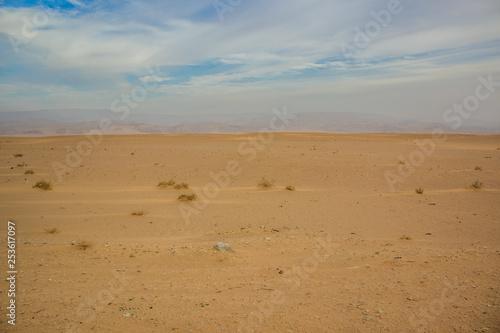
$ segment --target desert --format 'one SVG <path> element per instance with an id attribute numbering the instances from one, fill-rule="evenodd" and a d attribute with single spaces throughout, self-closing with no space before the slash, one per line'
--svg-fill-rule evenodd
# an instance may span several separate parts
<path id="1" fill-rule="evenodd" d="M 3 249 L 0 256 L 0 332 L 207 333 L 219 332 L 338 333 L 390 332 L 399 333 L 500 332 L 500 1 L 324 0 L 203 0 L 191 1 L 157 0 L 0 0 L 0 243 Z"/>
<path id="2" fill-rule="evenodd" d="M 108 135 L 86 152 L 77 165 L 65 165 L 68 152 L 85 140 L 84 136 L 34 137 L 0 137 L 1 244 L 7 246 L 8 221 L 15 223 L 16 253 L 16 326 L 8 325 L 9 316 L 0 317 L 1 330 L 24 332 L 452 332 L 500 332 L 499 257 L 500 135 L 448 134 L 437 140 L 430 134 L 247 133 L 243 134 Z M 3 280 L 0 289 L 2 308 L 8 304 L 9 280 Z M 220 242 L 229 244 L 231 251 L 220 251 L 213 247 Z M 57 162 L 68 167 L 62 175 L 55 172 Z M 38 186 L 43 179 L 50 187 Z"/>

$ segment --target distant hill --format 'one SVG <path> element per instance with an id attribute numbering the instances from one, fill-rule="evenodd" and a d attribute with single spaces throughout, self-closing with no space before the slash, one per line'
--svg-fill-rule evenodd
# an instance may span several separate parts
<path id="1" fill-rule="evenodd" d="M 269 131 L 269 123 L 274 114 L 255 113 L 234 115 L 214 114 L 183 115 L 141 114 L 130 113 L 124 120 L 120 120 L 120 115 L 109 110 L 99 110 L 68 109 L 64 110 L 46 110 L 15 112 L 0 112 L 0 136 L 44 136 L 67 135 L 81 135 L 98 128 L 102 119 L 110 119 L 114 129 L 108 134 L 146 134 L 191 133 L 195 134 L 210 133 L 237 133 Z M 284 130 L 286 132 L 321 132 L 344 133 L 428 133 L 438 128 L 446 132 L 479 133 L 500 133 L 500 127 L 479 126 L 476 122 L 466 123 L 456 131 L 447 125 L 437 122 L 419 120 L 403 119 L 373 114 L 344 112 L 302 112 L 293 114 L 295 118 L 291 120 Z"/>

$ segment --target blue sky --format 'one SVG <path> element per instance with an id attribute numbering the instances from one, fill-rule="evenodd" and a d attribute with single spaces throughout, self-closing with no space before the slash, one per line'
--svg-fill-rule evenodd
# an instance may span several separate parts
<path id="1" fill-rule="evenodd" d="M 147 86 L 147 94 L 131 112 L 168 114 L 269 112 L 272 108 L 286 106 L 292 112 L 318 111 L 376 113 L 411 118 L 442 118 L 443 111 L 474 93 L 478 76 L 492 74 L 495 81 L 500 81 L 500 2 L 496 0 L 469 1 L 353 0 L 266 1 L 262 0 L 138 1 L 71 0 L 21 1 L 0 0 L 0 111 L 78 108 L 109 109 L 113 100 Z M 470 118 L 499 123 L 500 87 Z"/>

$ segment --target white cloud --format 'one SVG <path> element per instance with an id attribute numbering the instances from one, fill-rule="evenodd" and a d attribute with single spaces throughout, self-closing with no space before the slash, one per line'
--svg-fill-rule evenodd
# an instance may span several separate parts
<path id="1" fill-rule="evenodd" d="M 153 82 L 163 82 L 168 81 L 173 79 L 169 77 L 161 77 L 153 75 L 149 75 L 147 76 L 141 77 L 138 79 L 142 82 L 150 83 Z"/>
<path id="2" fill-rule="evenodd" d="M 86 7 L 85 4 L 84 4 L 81 2 L 77 0 L 65 0 L 68 2 L 76 6 L 82 7 Z"/>
<path id="3" fill-rule="evenodd" d="M 292 67 L 291 69 L 301 70 L 305 69 L 318 68 L 325 68 L 329 66 L 326 64 L 325 64 L 308 63 L 301 65 Z"/>
<path id="4" fill-rule="evenodd" d="M 0 9 L 0 34 L 22 37 L 18 53 L 13 52 L 7 39 L 3 38 L 0 67 L 17 69 L 16 75 L 6 76 L 8 91 L 29 93 L 30 89 L 35 89 L 28 105 L 36 105 L 37 98 L 43 104 L 63 105 L 62 97 L 72 103 L 93 103 L 99 107 L 106 103 L 105 99 L 131 89 L 130 77 L 136 77 L 141 81 L 170 82 L 157 88 L 155 98 L 163 93 L 168 94 L 168 100 L 179 98 L 174 104 L 187 110 L 192 105 L 200 105 L 193 98 L 208 98 L 215 104 L 219 100 L 220 108 L 229 112 L 238 107 L 227 103 L 227 96 L 238 96 L 232 100 L 244 100 L 257 107 L 256 95 L 270 101 L 273 95 L 292 100 L 301 106 L 313 96 L 321 96 L 315 104 L 331 105 L 333 96 L 347 96 L 356 92 L 411 87 L 435 80 L 443 83 L 464 82 L 498 66 L 491 58 L 500 53 L 500 47 L 492 45 L 500 39 L 500 2 L 491 0 L 479 2 L 458 1 L 451 5 L 448 1 L 420 2 L 404 2 L 404 10 L 376 35 L 368 46 L 352 57 L 353 63 L 345 59 L 339 46 L 343 42 L 353 43 L 355 26 L 362 27 L 373 18 L 369 11 L 386 9 L 387 1 L 324 0 L 273 2 L 258 0 L 244 3 L 225 15 L 225 20 L 221 23 L 210 1 L 190 2 L 128 1 L 112 10 L 106 10 L 103 1 L 99 0 L 88 6 L 97 9 L 75 15 L 67 15 L 63 12 L 51 12 L 46 23 L 30 39 L 23 36 L 23 18 L 32 18 L 41 9 L 11 8 Z M 13 98 L 14 93 L 0 95 L 2 105 L 21 109 L 24 102 Z M 158 64 L 171 72 L 168 76 L 150 76 L 145 67 Z M 214 66 L 214 73 L 196 72 L 193 66 Z M 56 91 L 37 90 L 30 80 L 40 82 Z M 397 110 L 371 104 L 380 112 L 402 112 Z M 177 75 L 183 76 L 183 82 L 174 84 Z M 181 73 L 168 69 L 192 68 Z M 352 105 L 360 105 L 357 96 L 352 98 Z M 72 0 L 75 5 L 83 7 L 82 1 Z M 107 90 L 96 97 L 92 92 Z M 301 95 L 303 103 L 296 100 Z"/>

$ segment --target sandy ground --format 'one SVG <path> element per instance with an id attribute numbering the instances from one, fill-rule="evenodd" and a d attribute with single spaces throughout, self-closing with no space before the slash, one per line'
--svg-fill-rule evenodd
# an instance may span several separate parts
<path id="1" fill-rule="evenodd" d="M 425 332 L 500 332 L 500 135 L 452 135 L 442 140 L 433 140 L 431 135 L 374 134 L 370 135 L 300 134 L 251 135 L 153 135 L 107 136 L 87 151 L 86 137 L 0 138 L 0 242 L 7 245 L 7 220 L 16 222 L 16 326 L 9 325 L 6 310 L 9 285 L 4 278 L 0 286 L 0 332 Z M 158 182 L 171 180 L 188 183 L 190 189 L 157 188 Z M 52 183 L 54 189 L 45 191 L 31 187 L 42 178 Z M 220 241 L 229 243 L 234 252 L 216 252 L 212 246 Z M 262 177 L 275 181 L 274 187 L 266 189 L 256 186 Z M 196 202 L 179 202 L 178 195 L 197 193 Z M 7 276 L 7 249 L 3 252 L 2 276 Z M 88 156 L 70 155 L 67 165 L 68 146 Z M 397 176 L 392 190 L 385 175 Z M 479 190 L 468 187 L 478 179 L 483 185 Z M 60 181 L 53 170 L 53 162 L 59 167 Z M 423 195 L 415 192 L 417 186 L 424 189 Z M 421 149 L 418 142 L 429 144 Z M 284 189 L 294 185 L 294 192 Z"/>

